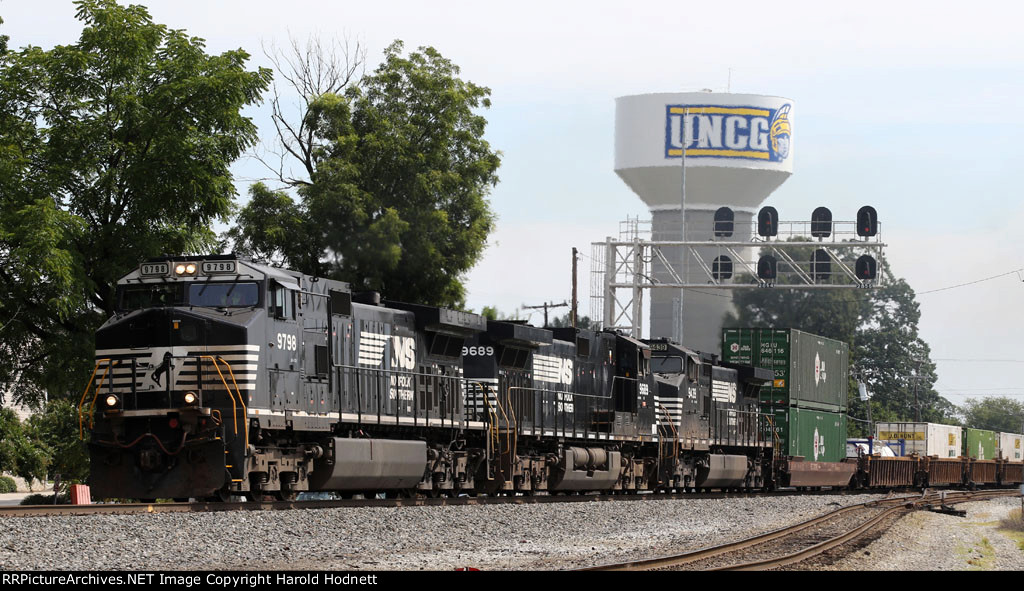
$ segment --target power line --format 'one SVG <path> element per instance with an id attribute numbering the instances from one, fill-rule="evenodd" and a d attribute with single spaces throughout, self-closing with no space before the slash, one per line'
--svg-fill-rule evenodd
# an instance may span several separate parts
<path id="1" fill-rule="evenodd" d="M 1004 273 L 978 280 L 960 284 L 937 289 L 920 292 L 917 292 L 917 295 L 921 295 L 943 291 L 971 285 L 983 282 L 1024 271 L 1024 267 L 1020 269 L 1017 269 Z"/>
<path id="2" fill-rule="evenodd" d="M 968 359 L 946 358 L 933 358 L 932 361 L 935 362 L 941 361 L 946 362 L 969 362 L 992 363 L 1024 363 L 1024 360 L 1012 359 Z"/>
<path id="3" fill-rule="evenodd" d="M 936 391 L 941 392 L 963 393 L 964 392 L 975 392 L 986 393 L 1000 391 L 1020 391 L 1024 388 L 1017 386 L 1019 387 L 1013 387 L 979 388 L 937 388 Z M 1020 392 L 1010 395 L 1024 395 L 1024 392 Z"/>

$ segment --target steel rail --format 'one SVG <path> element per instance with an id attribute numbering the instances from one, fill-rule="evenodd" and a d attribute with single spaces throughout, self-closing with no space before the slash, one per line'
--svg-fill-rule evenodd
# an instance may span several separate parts
<path id="1" fill-rule="evenodd" d="M 592 494 L 568 495 L 427 497 L 284 501 L 248 501 L 172 503 L 123 503 L 76 505 L 30 505 L 0 506 L 0 517 L 108 514 L 244 511 L 384 507 L 440 506 L 474 506 L 478 505 L 598 502 L 620 501 L 643 502 L 708 499 L 749 498 L 772 496 L 783 497 L 810 494 L 802 491 L 787 490 L 768 492 L 655 493 L 633 494 Z M 864 491 L 837 490 L 833 491 L 819 491 L 813 494 L 824 496 L 846 496 L 856 494 L 872 494 Z"/>
<path id="2" fill-rule="evenodd" d="M 801 562 L 844 544 L 859 537 L 887 518 L 897 513 L 913 511 L 931 505 L 932 501 L 939 500 L 946 504 L 955 504 L 972 501 L 986 500 L 1003 496 L 1010 496 L 1009 492 L 995 494 L 991 491 L 981 491 L 976 493 L 968 492 L 961 494 L 941 496 L 937 492 L 931 497 L 923 497 L 906 506 L 898 506 L 890 508 L 849 532 L 819 543 L 789 555 L 758 561 L 708 569 L 710 571 L 754 571 L 767 570 Z"/>
<path id="3" fill-rule="evenodd" d="M 855 539 L 886 518 L 897 512 L 914 510 L 940 502 L 947 504 L 952 504 L 1020 494 L 1017 489 L 1002 489 L 972 492 L 956 491 L 925 493 L 916 498 L 910 497 L 884 499 L 840 508 L 803 522 L 745 539 L 680 554 L 613 564 L 602 565 L 580 570 L 645 570 L 664 569 L 681 566 L 739 551 L 793 535 L 847 513 L 878 507 L 894 505 L 853 530 L 790 555 L 748 563 L 713 568 L 707 570 L 764 570 L 799 562 Z"/>

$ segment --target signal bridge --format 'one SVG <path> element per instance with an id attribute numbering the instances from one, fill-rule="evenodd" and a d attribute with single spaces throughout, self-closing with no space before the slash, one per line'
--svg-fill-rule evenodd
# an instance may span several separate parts
<path id="1" fill-rule="evenodd" d="M 591 294 L 591 318 L 602 318 L 604 328 L 623 330 L 639 339 L 644 291 L 651 289 L 696 290 L 700 291 L 762 288 L 791 289 L 868 289 L 883 286 L 886 278 L 877 272 L 879 265 L 884 265 L 884 244 L 874 208 L 867 206 L 861 208 L 855 221 L 833 221 L 829 209 L 817 208 L 809 221 L 779 221 L 774 207 L 763 207 L 748 232 L 737 228 L 730 209 L 724 206 L 714 214 L 712 239 L 688 241 L 649 240 L 651 221 L 628 220 L 620 225 L 620 238 L 592 243 Z M 733 239 L 734 229 L 740 236 L 753 236 L 747 241 Z"/>

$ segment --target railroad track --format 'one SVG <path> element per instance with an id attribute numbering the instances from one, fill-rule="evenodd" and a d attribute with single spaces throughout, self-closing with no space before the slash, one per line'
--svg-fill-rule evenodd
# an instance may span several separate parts
<path id="1" fill-rule="evenodd" d="M 529 504 L 571 502 L 596 502 L 617 501 L 644 502 L 668 500 L 744 498 L 756 497 L 805 495 L 809 494 L 830 495 L 871 494 L 867 491 L 836 490 L 811 493 L 795 491 L 751 492 L 732 492 L 611 495 L 602 494 L 565 495 L 446 497 L 435 498 L 353 499 L 293 501 L 270 501 L 163 503 L 129 503 L 78 505 L 33 505 L 0 507 L 0 518 L 67 515 L 127 514 L 183 512 L 258 511 L 368 507 L 457 506 L 496 504 Z"/>
<path id="2" fill-rule="evenodd" d="M 858 539 L 881 524 L 892 523 L 908 512 L 919 509 L 1020 494 L 1016 489 L 1003 490 L 934 492 L 915 497 L 892 498 L 844 507 L 799 524 L 731 543 L 659 558 L 604 565 L 583 570 L 767 570 L 796 564 Z"/>

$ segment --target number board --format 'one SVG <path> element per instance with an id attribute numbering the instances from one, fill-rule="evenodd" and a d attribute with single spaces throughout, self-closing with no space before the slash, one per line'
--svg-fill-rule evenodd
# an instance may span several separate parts
<path id="1" fill-rule="evenodd" d="M 649 346 L 651 351 L 668 351 L 668 347 L 667 343 L 650 343 Z"/>
<path id="2" fill-rule="evenodd" d="M 201 265 L 202 272 L 205 274 L 235 274 L 237 271 L 237 261 L 204 261 Z"/>
<path id="3" fill-rule="evenodd" d="M 162 262 L 160 263 L 143 263 L 140 267 L 140 274 L 144 276 L 164 276 L 169 274 L 170 268 L 169 263 Z"/>

